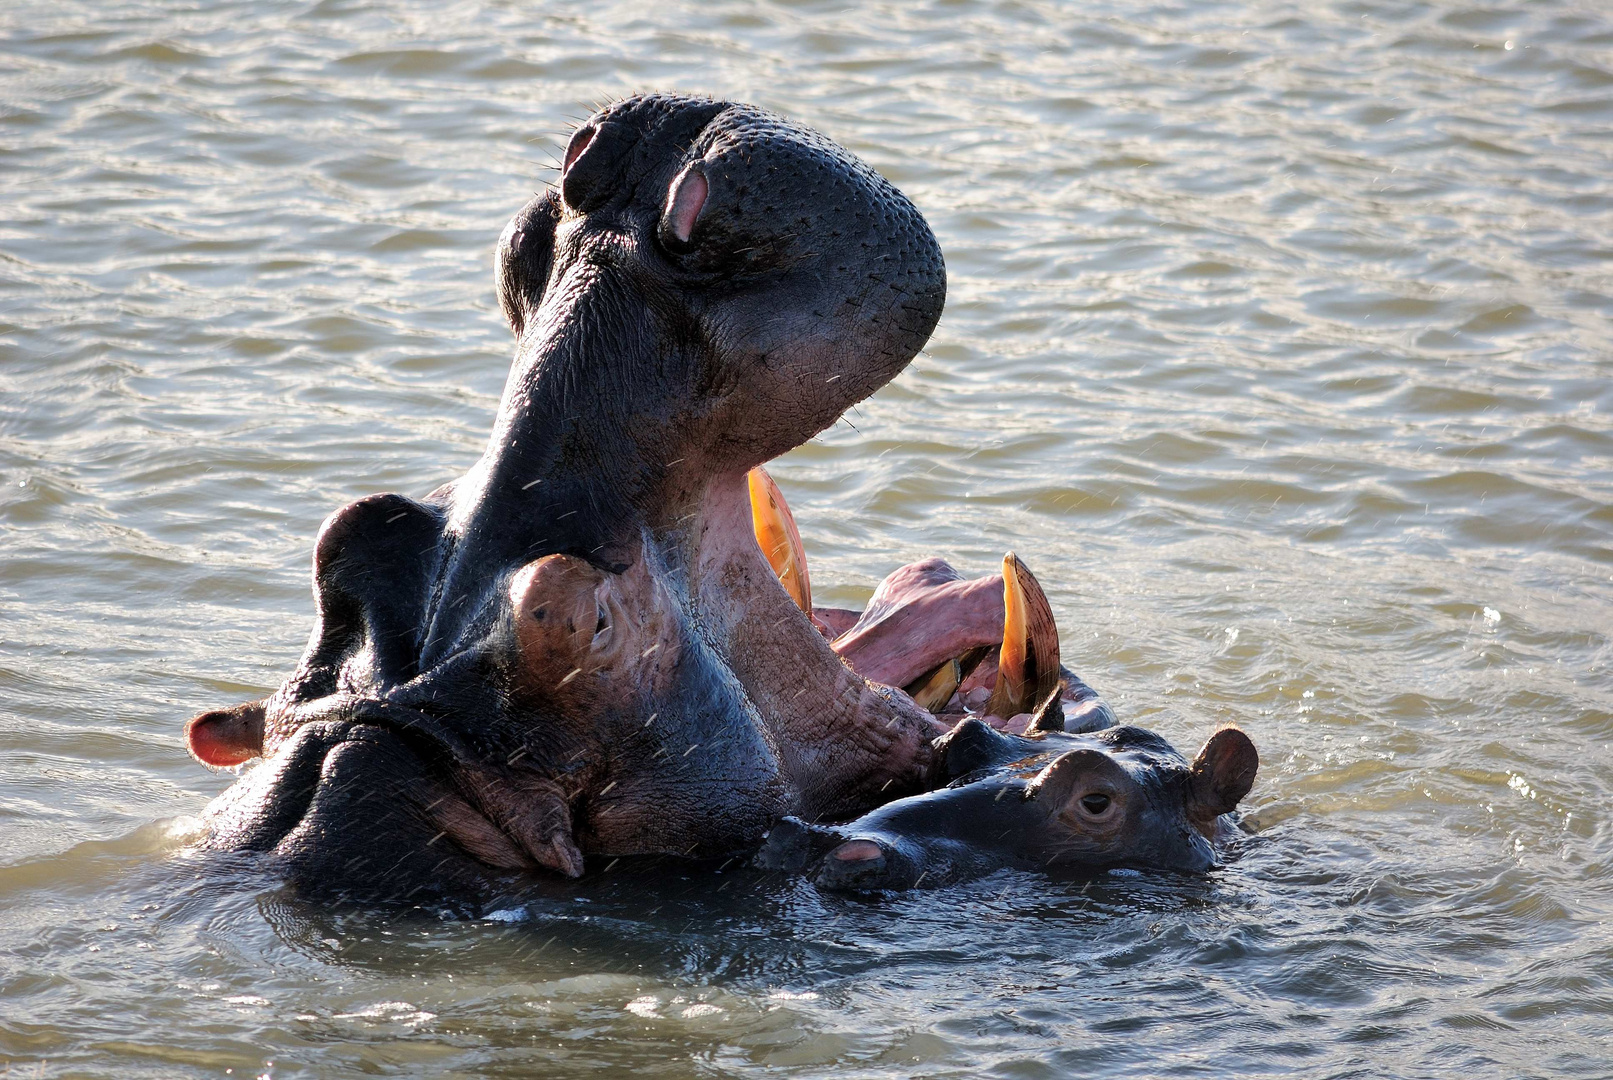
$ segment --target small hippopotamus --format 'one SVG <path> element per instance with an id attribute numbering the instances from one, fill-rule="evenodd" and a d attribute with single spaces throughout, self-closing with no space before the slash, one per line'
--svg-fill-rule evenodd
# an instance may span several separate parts
<path id="1" fill-rule="evenodd" d="M 1052 695 L 1022 736 L 997 730 L 978 717 L 966 717 L 937 742 L 933 768 L 938 790 L 893 801 L 841 826 L 822 826 L 787 817 L 773 829 L 755 861 L 762 868 L 810 872 L 821 888 L 845 891 L 895 890 L 960 882 L 1005 867 L 1073 871 L 1131 867 L 1201 872 L 1215 865 L 1217 842 L 1230 836 L 1235 824 L 1229 815 L 1251 788 L 1258 766 L 1257 750 L 1242 730 L 1228 726 L 1214 732 L 1191 764 L 1163 738 L 1139 727 L 1115 726 L 1080 732 L 1063 731 L 1061 695 Z M 1092 693 L 1081 685 L 1076 697 Z"/>

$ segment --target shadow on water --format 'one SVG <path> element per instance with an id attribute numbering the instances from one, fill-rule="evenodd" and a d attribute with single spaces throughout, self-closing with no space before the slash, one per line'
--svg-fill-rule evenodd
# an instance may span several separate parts
<path id="1" fill-rule="evenodd" d="M 507 964 L 525 970 L 542 967 L 548 950 L 563 954 L 561 965 L 582 964 L 600 972 L 647 973 L 662 979 L 696 974 L 740 984 L 807 978 L 814 982 L 856 979 L 885 964 L 966 965 L 1020 937 L 1020 932 L 979 941 L 979 919 L 1068 940 L 1087 938 L 1098 923 L 1150 913 L 1181 916 L 1216 904 L 1216 886 L 1210 878 L 1128 872 L 1059 881 L 1035 873 L 1003 872 L 971 885 L 901 894 L 846 895 L 822 892 L 805 879 L 743 867 L 647 858 L 626 861 L 576 882 L 538 881 L 474 914 L 439 908 L 379 909 L 348 905 L 339 908 L 283 890 L 261 893 L 258 903 L 265 919 L 286 945 L 320 961 L 390 972 L 421 960 L 421 954 L 404 959 L 388 944 L 363 935 L 378 926 L 411 925 L 448 935 L 473 952 L 471 960 L 479 971 Z M 479 941 L 490 955 L 474 956 Z"/>
<path id="2" fill-rule="evenodd" d="M 30 916 L 0 932 L 0 943 L 17 955 L 33 944 L 57 957 L 53 986 L 26 976 L 4 988 L 28 994 L 39 1030 L 73 1032 L 74 1047 L 54 1039 L 63 1061 L 110 1053 L 127 1060 L 253 1068 L 279 1055 L 279 1076 L 383 1063 L 415 1069 L 444 1056 L 486 1075 L 522 1075 L 536 1063 L 580 1074 L 661 1067 L 660 1075 L 708 1075 L 756 1065 L 787 1065 L 809 1075 L 859 1067 L 895 1072 L 918 1065 L 941 1077 L 1034 1059 L 1062 1068 L 1153 1075 L 1162 1038 L 1179 1064 L 1213 1051 L 1224 1067 L 1253 1076 L 1283 1063 L 1347 1061 L 1349 1047 L 1424 1041 L 1430 1033 L 1484 1030 L 1483 1053 L 1458 1034 L 1445 1046 L 1478 1068 L 1516 1059 L 1514 1026 L 1550 1009 L 1593 1018 L 1607 1015 L 1613 947 L 1517 868 L 1471 861 L 1386 860 L 1328 822 L 1300 815 L 1239 839 L 1225 866 L 1202 876 L 1120 871 L 1063 880 L 1014 870 L 944 889 L 864 896 L 823 893 L 803 878 L 661 857 L 594 866 L 582 880 L 532 879 L 480 911 L 363 906 L 299 898 L 254 857 L 188 851 L 195 821 L 164 822 L 0 869 L 0 903 Z M 157 1015 L 187 1015 L 190 1026 L 139 1039 L 96 1014 L 125 996 L 139 985 Z M 0 1050 L 17 1057 L 29 1047 L 27 1026 L 0 1027 Z M 1330 1050 L 1298 1034 L 1323 1019 L 1342 1033 Z M 1521 971 L 1497 971 L 1493 956 L 1523 949 L 1531 954 Z M 1581 1060 L 1590 1050 L 1569 1040 L 1559 1060 Z"/>

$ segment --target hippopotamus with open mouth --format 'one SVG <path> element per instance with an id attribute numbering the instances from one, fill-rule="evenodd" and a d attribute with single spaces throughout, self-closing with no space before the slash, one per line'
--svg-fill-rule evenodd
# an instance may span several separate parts
<path id="1" fill-rule="evenodd" d="M 263 853 L 295 885 L 327 894 L 406 902 L 487 894 L 525 871 L 581 875 L 586 857 L 650 854 L 719 857 L 755 850 L 780 819 L 844 822 L 941 781 L 965 728 L 938 743 L 967 705 L 1009 733 L 1026 729 L 1035 703 L 1062 700 L 1073 731 L 1112 727 L 1113 715 L 1060 663 L 1050 608 L 1027 568 L 1010 554 L 1000 575 L 970 581 L 937 559 L 893 572 L 862 613 L 813 607 L 799 534 L 762 463 L 804 442 L 899 373 L 926 341 L 941 313 L 947 284 L 940 248 L 919 212 L 883 178 L 828 139 L 750 105 L 653 94 L 608 105 L 573 133 L 556 187 L 534 198 L 506 227 L 496 248 L 496 292 L 518 348 L 487 449 L 469 473 L 420 499 L 381 493 L 342 507 L 323 524 L 313 551 L 316 626 L 296 672 L 267 700 L 199 714 L 186 727 L 191 753 L 214 767 L 265 759 L 207 808 L 204 848 Z"/>
<path id="2" fill-rule="evenodd" d="M 495 285 L 518 348 L 487 450 L 468 474 L 420 499 L 381 493 L 342 507 L 322 525 L 312 559 L 317 622 L 296 672 L 267 700 L 200 715 L 186 727 L 192 753 L 215 766 L 267 758 L 207 809 L 205 847 L 270 853 L 295 883 L 354 896 L 408 898 L 481 887 L 493 872 L 544 868 L 575 877 L 587 856 L 664 852 L 713 857 L 753 847 L 780 816 L 847 817 L 922 786 L 940 724 L 906 695 L 855 674 L 786 591 L 755 540 L 748 477 L 752 468 L 806 441 L 897 374 L 925 342 L 941 314 L 947 282 L 940 248 L 920 213 L 882 177 L 831 140 L 751 105 L 651 94 L 616 102 L 586 120 L 570 138 L 558 183 L 519 211 L 498 241 Z"/>

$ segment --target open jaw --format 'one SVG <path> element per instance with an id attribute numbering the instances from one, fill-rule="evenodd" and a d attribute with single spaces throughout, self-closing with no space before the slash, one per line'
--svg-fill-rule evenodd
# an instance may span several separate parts
<path id="1" fill-rule="evenodd" d="M 270 757 L 210 807 L 210 847 L 271 853 L 301 882 L 331 893 L 411 901 L 456 898 L 482 891 L 502 875 L 547 870 L 577 877 L 589 854 L 660 852 L 715 855 L 752 845 L 787 812 L 835 821 L 851 815 L 845 807 L 889 800 L 948 780 L 962 724 L 932 744 L 923 778 L 889 776 L 872 798 L 821 795 L 843 746 L 825 747 L 827 768 L 797 795 L 784 786 L 776 745 L 749 724 L 758 717 L 730 673 L 713 668 L 648 556 L 619 575 L 558 553 L 523 565 L 508 581 L 510 644 L 503 673 L 505 692 L 545 704 L 561 715 L 617 719 L 604 743 L 556 729 L 530 731 L 518 750 L 499 760 L 453 715 L 411 704 L 407 686 L 381 698 L 341 692 L 288 708 L 279 718 L 287 734 Z M 1112 726 L 1113 717 L 1091 689 L 1057 663 L 1058 641 L 1046 597 L 1027 567 L 1010 553 L 1002 574 L 967 581 L 939 559 L 927 559 L 890 573 L 861 614 L 812 609 L 804 550 L 782 493 L 760 466 L 748 475 L 754 546 L 778 576 L 777 585 L 851 669 L 877 672 L 888 682 L 919 671 L 906 690 L 873 688 L 897 717 L 910 697 L 922 700 L 932 737 L 966 714 L 958 690 L 970 664 L 983 671 L 982 707 L 966 712 L 970 723 L 1012 732 L 1087 731 Z M 241 764 L 263 753 L 270 701 L 201 714 L 186 729 L 193 754 L 214 765 Z M 681 729 L 674 746 L 693 736 L 677 719 L 704 715 L 708 740 L 671 754 L 665 732 Z M 704 791 L 700 801 L 680 803 L 675 790 L 686 783 Z M 602 753 L 627 765 L 611 770 L 592 767 L 589 755 Z M 559 770 L 532 766 L 559 759 Z"/>
<path id="2" fill-rule="evenodd" d="M 782 814 L 845 818 L 923 786 L 939 724 L 907 695 L 856 674 L 780 581 L 756 540 L 750 470 L 821 431 L 904 368 L 932 331 L 945 298 L 945 272 L 937 242 L 914 207 L 882 178 L 828 139 L 748 105 L 651 94 L 611 104 L 577 129 L 558 184 L 517 213 L 498 242 L 495 276 L 500 303 L 518 350 L 486 451 L 469 473 L 422 498 L 371 495 L 332 514 L 314 544 L 315 627 L 297 670 L 264 702 L 198 715 L 187 728 L 192 752 L 212 765 L 266 759 L 208 808 L 208 847 L 269 852 L 303 886 L 385 899 L 474 884 L 497 870 L 581 873 L 584 856 L 659 853 L 718 856 L 752 847 Z"/>

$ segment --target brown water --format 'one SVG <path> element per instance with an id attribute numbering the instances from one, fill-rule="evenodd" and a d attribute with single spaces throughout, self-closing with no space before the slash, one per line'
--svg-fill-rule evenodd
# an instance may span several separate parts
<path id="1" fill-rule="evenodd" d="M 138 4 L 10 1 L 0 17 L 0 1060 L 18 1076 L 714 1076 L 764 1070 L 791 1076 L 1608 1076 L 1613 1070 L 1613 14 L 1598 2 L 1050 3 L 565 5 L 351 2 Z M 1192 749 L 1216 723 L 1238 721 L 1262 748 L 1252 837 L 1230 866 L 1202 881 L 1111 875 L 1085 888 L 1018 874 L 897 898 L 852 901 L 752 873 L 616 872 L 475 922 L 304 908 L 246 866 L 221 876 L 182 853 L 202 805 L 229 782 L 185 757 L 179 725 L 193 711 L 266 693 L 291 669 L 311 622 L 306 559 L 322 516 L 369 491 L 422 493 L 467 468 L 483 445 L 512 348 L 492 300 L 490 247 L 507 217 L 548 180 L 569 126 L 598 102 L 639 87 L 699 90 L 756 101 L 820 128 L 866 157 L 924 209 L 950 261 L 951 299 L 930 349 L 896 382 L 773 470 L 800 516 L 820 602 L 858 604 L 898 562 L 936 552 L 979 574 L 1012 547 L 1050 588 L 1071 664 L 1122 714 Z"/>

